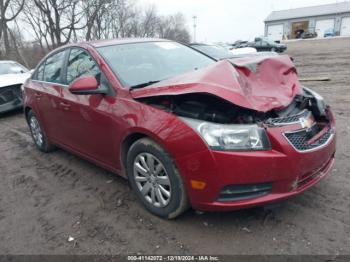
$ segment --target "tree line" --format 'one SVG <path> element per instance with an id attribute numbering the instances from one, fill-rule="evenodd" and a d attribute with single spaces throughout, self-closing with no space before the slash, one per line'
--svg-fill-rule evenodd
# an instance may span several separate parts
<path id="1" fill-rule="evenodd" d="M 185 17 L 181 12 L 170 15 L 159 15 L 154 5 L 140 6 L 137 0 L 0 0 L 0 59 L 13 59 L 23 63 L 28 66 L 32 66 L 45 54 L 51 50 L 68 43 L 101 39 L 132 37 L 155 37 L 176 40 L 182 42 L 190 42 L 190 35 L 185 23 Z"/>

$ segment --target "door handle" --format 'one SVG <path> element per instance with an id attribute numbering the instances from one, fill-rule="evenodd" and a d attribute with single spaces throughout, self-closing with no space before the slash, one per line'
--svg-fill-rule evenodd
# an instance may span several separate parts
<path id="1" fill-rule="evenodd" d="M 70 105 L 69 104 L 64 102 L 60 102 L 59 104 L 61 108 L 62 106 L 63 110 L 69 111 L 68 110 L 70 109 Z"/>

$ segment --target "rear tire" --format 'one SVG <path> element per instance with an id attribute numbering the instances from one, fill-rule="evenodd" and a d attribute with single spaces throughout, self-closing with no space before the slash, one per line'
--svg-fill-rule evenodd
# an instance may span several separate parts
<path id="1" fill-rule="evenodd" d="M 164 218 L 171 219 L 175 218 L 181 214 L 189 208 L 189 203 L 185 187 L 181 177 L 178 172 L 173 161 L 167 152 L 157 144 L 148 138 L 142 138 L 134 143 L 130 148 L 127 155 L 127 172 L 130 184 L 137 197 L 143 204 L 147 210 L 156 215 Z"/>
<path id="2" fill-rule="evenodd" d="M 28 124 L 31 132 L 32 137 L 37 148 L 41 151 L 46 153 L 49 152 L 53 151 L 56 147 L 54 145 L 50 143 L 38 119 L 32 110 L 28 112 L 27 117 Z"/>

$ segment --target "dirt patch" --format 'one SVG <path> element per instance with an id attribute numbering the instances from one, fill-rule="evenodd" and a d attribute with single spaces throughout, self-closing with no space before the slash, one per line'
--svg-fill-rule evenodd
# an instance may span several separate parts
<path id="1" fill-rule="evenodd" d="M 212 213 L 198 214 L 191 210 L 175 221 L 166 221 L 150 215 L 136 200 L 125 180 L 61 150 L 48 154 L 43 154 L 36 150 L 32 142 L 22 114 L 17 112 L 0 116 L 0 178 L 0 253 L 5 254 L 124 254 L 128 253 L 151 254 L 333 254 L 350 254 L 350 119 L 349 115 L 350 89 L 350 39 L 332 40 L 301 41 L 288 44 L 288 53 L 294 57 L 301 77 L 309 77 L 330 76 L 331 82 L 308 82 L 307 85 L 321 93 L 332 106 L 337 119 L 338 139 L 337 160 L 331 176 L 303 194 L 271 208 L 260 208 L 228 213 Z"/>

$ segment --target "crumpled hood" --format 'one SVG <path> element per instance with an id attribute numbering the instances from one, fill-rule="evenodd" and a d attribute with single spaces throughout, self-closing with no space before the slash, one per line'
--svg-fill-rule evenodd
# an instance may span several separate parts
<path id="1" fill-rule="evenodd" d="M 283 108 L 289 105 L 297 94 L 303 93 L 298 80 L 296 69 L 289 56 L 284 55 L 273 57 L 250 57 L 227 60 L 220 61 L 210 66 L 162 81 L 144 88 L 131 90 L 131 94 L 133 98 L 141 98 L 168 95 L 177 95 L 195 93 L 207 93 L 219 97 L 239 106 L 262 112 L 266 112 L 275 109 Z"/>
<path id="2" fill-rule="evenodd" d="M 14 85 L 21 84 L 22 84 L 32 75 L 29 73 L 25 73 L 21 74 L 8 74 L 0 75 L 0 88 L 2 87 Z"/>

